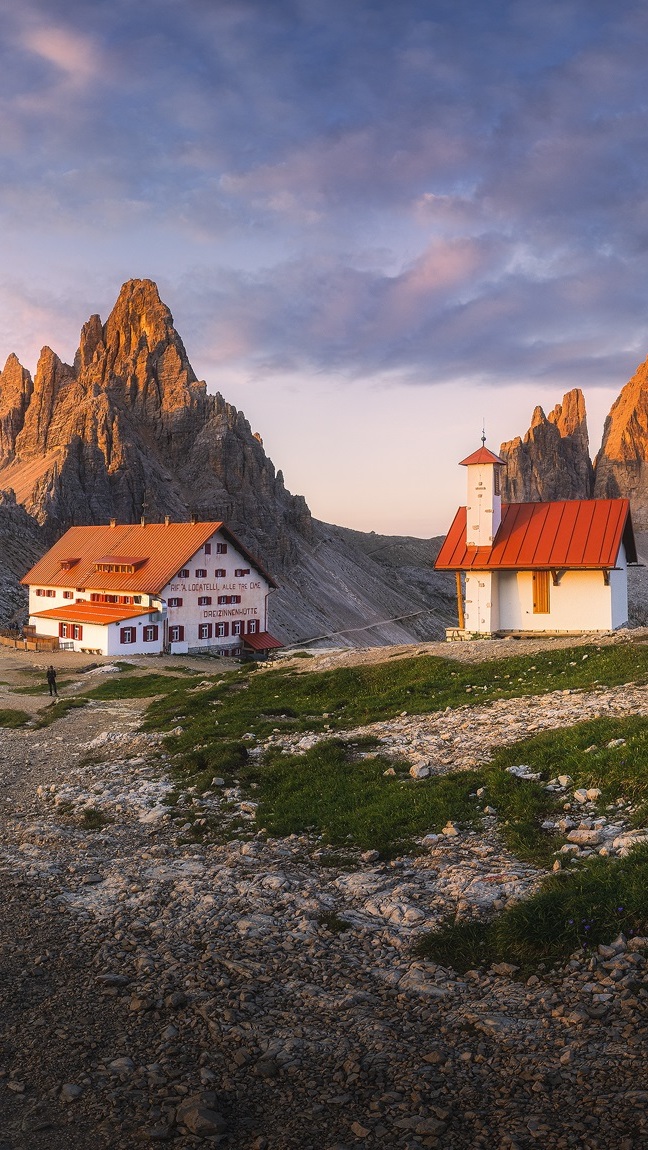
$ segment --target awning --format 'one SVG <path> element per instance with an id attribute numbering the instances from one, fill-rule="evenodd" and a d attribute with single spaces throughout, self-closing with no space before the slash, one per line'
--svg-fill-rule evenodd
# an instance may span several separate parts
<path id="1" fill-rule="evenodd" d="M 244 645 L 255 651 L 266 651 L 272 649 L 282 648 L 283 644 L 268 632 L 262 632 L 254 634 L 248 634 L 244 636 Z"/>

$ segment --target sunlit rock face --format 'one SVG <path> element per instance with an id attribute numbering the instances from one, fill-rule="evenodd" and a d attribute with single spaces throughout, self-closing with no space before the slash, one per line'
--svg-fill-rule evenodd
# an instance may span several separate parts
<path id="1" fill-rule="evenodd" d="M 507 464 L 502 490 L 504 502 L 549 501 L 567 499 L 586 499 L 592 496 L 593 472 L 589 452 L 589 442 L 584 398 L 580 389 L 574 389 L 563 397 L 562 404 L 557 404 L 547 417 L 541 407 L 535 407 L 530 427 L 522 440 L 519 436 L 501 445 L 500 454 Z"/>
<path id="2" fill-rule="evenodd" d="M 597 498 L 626 497 L 630 499 L 634 525 L 637 530 L 648 531 L 648 361 L 645 361 L 622 390 L 605 422 L 602 445 L 595 462 L 595 480 L 594 493 Z"/>

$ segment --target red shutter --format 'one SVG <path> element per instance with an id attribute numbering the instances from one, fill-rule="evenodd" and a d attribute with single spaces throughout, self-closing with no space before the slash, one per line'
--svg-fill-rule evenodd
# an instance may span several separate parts
<path id="1" fill-rule="evenodd" d="M 178 641 L 184 641 L 184 633 L 185 629 L 184 626 L 179 626 L 178 629 L 179 634 L 178 635 Z"/>
<path id="2" fill-rule="evenodd" d="M 75 624 L 73 630 L 73 638 L 77 641 L 82 640 L 83 636 L 83 628 L 81 625 Z"/>
<path id="3" fill-rule="evenodd" d="M 59 625 L 58 632 L 59 630 L 59 638 L 65 638 L 66 636 L 66 627 L 64 623 L 60 622 Z"/>
<path id="4" fill-rule="evenodd" d="M 157 641 L 159 636 L 159 628 L 156 624 L 153 628 L 153 641 Z"/>

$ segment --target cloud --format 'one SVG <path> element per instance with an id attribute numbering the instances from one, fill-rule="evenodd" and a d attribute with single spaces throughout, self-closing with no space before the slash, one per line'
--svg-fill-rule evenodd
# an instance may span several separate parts
<path id="1" fill-rule="evenodd" d="M 67 29 L 50 25 L 26 29 L 22 41 L 23 48 L 33 53 L 54 66 L 62 74 L 66 81 L 75 87 L 82 87 L 98 77 L 99 69 L 99 55 L 92 39 Z"/>
<path id="2" fill-rule="evenodd" d="M 100 283 L 104 299 L 110 275 L 151 275 L 177 294 L 185 330 L 220 372 L 229 364 L 269 378 L 286 369 L 339 372 L 348 381 L 376 372 L 426 385 L 450 380 L 578 379 L 603 380 L 614 356 L 635 361 L 646 330 L 648 219 L 648 112 L 643 93 L 648 14 L 629 0 L 612 8 L 602 0 L 495 0 L 489 5 L 337 0 L 243 0 L 163 2 L 28 0 L 19 7 L 6 4 L 6 35 L 0 47 L 0 227 L 11 240 L 13 282 L 38 278 L 73 302 L 76 282 Z"/>

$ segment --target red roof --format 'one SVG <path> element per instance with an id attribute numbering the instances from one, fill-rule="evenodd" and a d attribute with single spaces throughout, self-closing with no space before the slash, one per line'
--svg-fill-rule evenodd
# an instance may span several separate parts
<path id="1" fill-rule="evenodd" d="M 275 583 L 262 567 L 221 521 L 159 524 L 71 527 L 21 580 L 22 584 L 78 588 L 101 586 L 103 590 L 160 593 L 164 588 L 217 531 L 236 548 L 261 575 L 275 588 Z M 137 565 L 135 572 L 96 572 L 96 563 L 108 563 Z M 223 565 L 218 554 L 207 558 L 200 557 L 201 566 L 211 567 Z M 65 566 L 71 556 L 81 556 L 69 571 Z"/>
<path id="2" fill-rule="evenodd" d="M 506 466 L 506 462 L 483 446 L 477 450 L 465 459 L 460 462 L 460 465 L 465 466 L 476 464 L 496 464 Z"/>
<path id="3" fill-rule="evenodd" d="M 625 545 L 628 561 L 636 561 L 636 552 L 628 499 L 602 499 L 510 504 L 502 507 L 502 520 L 492 547 L 467 547 L 466 542 L 466 507 L 459 508 L 435 563 L 435 568 L 441 570 L 498 569 L 552 569 L 559 568 L 608 569 L 616 567 L 621 542 Z"/>
<path id="4" fill-rule="evenodd" d="M 147 608 L 108 604 L 96 604 L 85 601 L 69 604 L 39 612 L 32 612 L 31 618 L 45 618 L 58 619 L 69 622 L 103 625 L 126 620 L 151 613 L 155 608 Z"/>
<path id="5" fill-rule="evenodd" d="M 275 638 L 268 632 L 261 632 L 254 634 L 248 634 L 244 636 L 244 645 L 249 647 L 254 650 L 259 651 L 281 648 L 283 644 Z"/>

